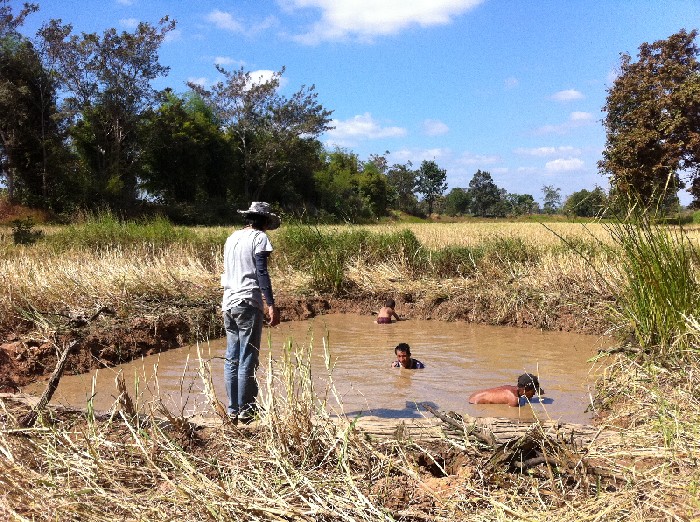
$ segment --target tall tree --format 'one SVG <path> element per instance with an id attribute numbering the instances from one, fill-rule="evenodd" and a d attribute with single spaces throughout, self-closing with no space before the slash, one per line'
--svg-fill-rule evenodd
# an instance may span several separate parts
<path id="1" fill-rule="evenodd" d="M 386 216 L 390 198 L 390 191 L 386 172 L 388 168 L 387 160 L 385 155 L 371 154 L 368 160 L 362 163 L 359 181 L 359 190 L 362 197 L 364 198 L 371 210 L 373 217 Z M 387 150 L 384 154 L 390 154 Z"/>
<path id="2" fill-rule="evenodd" d="M 543 197 L 543 211 L 548 214 L 553 214 L 557 212 L 561 207 L 561 189 L 550 185 L 546 185 L 542 187 Z"/>
<path id="3" fill-rule="evenodd" d="M 469 193 L 471 197 L 471 212 L 476 216 L 489 216 L 498 215 L 501 201 L 501 192 L 493 180 L 490 173 L 479 169 L 473 176 L 469 183 Z"/>
<path id="4" fill-rule="evenodd" d="M 409 160 L 406 164 L 395 164 L 387 169 L 387 177 L 389 196 L 389 205 L 393 208 L 411 214 L 415 214 L 418 209 L 418 202 L 414 192 L 414 188 L 416 184 L 416 171 L 412 169 L 412 164 Z"/>
<path id="5" fill-rule="evenodd" d="M 317 209 L 320 214 L 329 214 L 338 219 L 352 223 L 371 217 L 371 212 L 360 193 L 360 163 L 356 154 L 336 148 L 334 152 L 324 152 L 322 165 L 314 175 L 315 184 L 318 190 Z"/>
<path id="6" fill-rule="evenodd" d="M 155 79 L 166 75 L 169 69 L 159 63 L 158 51 L 167 34 L 175 28 L 175 22 L 164 17 L 157 26 L 141 22 L 134 31 L 118 33 L 114 28 L 106 30 L 101 36 L 95 33 L 72 35 L 72 27 L 53 19 L 38 32 L 45 42 L 47 60 L 51 63 L 65 93 L 63 108 L 73 119 L 72 138 L 86 165 L 94 177 L 95 202 L 123 207 L 134 202 L 138 194 L 139 173 L 141 154 L 139 134 L 146 114 L 154 104 L 157 92 L 150 83 Z"/>
<path id="7" fill-rule="evenodd" d="M 462 215 L 468 213 L 471 205 L 471 196 L 468 190 L 461 188 L 454 188 L 444 197 L 444 209 L 446 214 L 452 216 Z"/>
<path id="8" fill-rule="evenodd" d="M 616 193 L 639 198 L 643 204 L 653 203 L 668 193 L 675 195 L 684 184 L 678 174 L 686 172 L 692 184 L 690 190 L 697 202 L 700 198 L 700 64 L 698 60 L 699 49 L 695 42 L 697 31 L 682 30 L 666 39 L 640 45 L 636 63 L 626 52 L 621 55 L 620 73 L 608 92 L 604 109 L 607 113 L 604 122 L 607 134 L 606 145 L 599 168 L 609 176 Z"/>
<path id="9" fill-rule="evenodd" d="M 519 215 L 537 213 L 539 206 L 532 195 L 528 194 L 517 194 L 513 193 L 511 194 L 507 194 L 504 199 L 505 200 L 508 213 Z"/>
<path id="10" fill-rule="evenodd" d="M 192 92 L 180 97 L 167 90 L 159 108 L 150 114 L 144 133 L 144 160 L 145 164 L 143 186 L 150 196 L 168 207 L 172 216 L 187 222 L 198 223 L 210 223 L 229 216 L 223 210 L 228 208 L 229 214 L 233 211 L 227 203 L 227 195 L 241 188 L 228 183 L 230 177 L 225 174 L 233 169 L 233 155 L 229 142 L 221 131 L 211 110 L 198 95 Z"/>
<path id="11" fill-rule="evenodd" d="M 434 203 L 438 197 L 442 195 L 447 188 L 447 184 L 446 180 L 447 176 L 445 169 L 440 169 L 435 161 L 423 160 L 416 174 L 416 178 L 414 191 L 423 196 L 423 200 L 427 205 L 428 215 L 432 214 Z"/>
<path id="12" fill-rule="evenodd" d="M 591 191 L 584 189 L 573 193 L 567 197 L 563 207 L 563 211 L 568 214 L 572 214 L 576 216 L 585 217 L 594 217 L 598 215 L 605 209 L 607 202 L 607 196 L 601 187 L 596 187 Z"/>
<path id="13" fill-rule="evenodd" d="M 285 184 L 285 177 L 296 175 L 295 166 L 301 152 L 318 152 L 317 147 L 306 142 L 315 140 L 329 128 L 331 111 L 326 110 L 318 101 L 314 86 L 309 87 L 303 86 L 288 98 L 279 94 L 280 80 L 284 72 L 284 68 L 267 79 L 255 78 L 242 68 L 235 71 L 229 71 L 220 66 L 216 67 L 225 78 L 208 90 L 194 84 L 188 85 L 212 104 L 222 125 L 231 136 L 239 158 L 243 184 L 243 198 L 248 201 L 259 199 L 264 196 L 272 183 Z"/>
<path id="14" fill-rule="evenodd" d="M 36 66 L 37 58 L 31 43 L 19 34 L 18 28 L 22 26 L 27 16 L 39 9 L 36 4 L 25 4 L 18 14 L 14 15 L 11 6 L 4 3 L 0 7 L 0 174 L 4 174 L 10 199 L 15 200 L 15 183 L 20 172 L 27 163 L 23 157 L 28 150 L 27 144 L 32 141 L 31 124 L 33 117 L 34 93 L 31 84 L 31 78 L 37 73 Z"/>

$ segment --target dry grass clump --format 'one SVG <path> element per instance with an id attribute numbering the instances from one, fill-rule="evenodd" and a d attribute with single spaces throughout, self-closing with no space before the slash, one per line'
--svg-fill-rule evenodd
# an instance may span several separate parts
<path id="1" fill-rule="evenodd" d="M 73 249 L 58 253 L 48 250 L 20 247 L 23 252 L 0 260 L 0 277 L 5 290 L 0 298 L 0 327 L 7 328 L 28 318 L 50 330 L 54 328 L 60 316 L 91 315 L 98 309 L 105 306 L 118 309 L 125 315 L 142 307 L 155 307 L 160 303 L 184 302 L 191 303 L 211 298 L 218 290 L 218 276 L 219 252 L 212 252 L 207 255 L 187 244 L 175 244 L 166 249 L 156 249 L 148 245 L 95 249 Z"/>
<path id="2" fill-rule="evenodd" d="M 620 499 L 623 503 L 615 507 L 615 513 L 629 513 L 630 519 L 649 520 L 697 520 L 700 515 L 700 498 L 699 494 L 700 476 L 700 397 L 698 393 L 698 377 L 700 373 L 700 351 L 676 365 L 660 366 L 651 359 L 620 355 L 605 371 L 598 384 L 597 403 L 604 418 L 603 424 L 616 430 L 619 435 L 598 441 L 590 448 L 589 457 L 628 482 Z"/>

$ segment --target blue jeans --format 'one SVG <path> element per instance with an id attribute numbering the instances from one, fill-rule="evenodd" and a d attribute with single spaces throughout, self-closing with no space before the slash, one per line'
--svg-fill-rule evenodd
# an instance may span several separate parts
<path id="1" fill-rule="evenodd" d="M 258 392 L 258 384 L 255 374 L 259 360 L 259 352 L 264 316 L 262 311 L 256 307 L 244 302 L 224 312 L 223 316 L 226 333 L 227 345 L 224 368 L 224 381 L 229 403 L 227 410 L 229 414 L 244 414 L 254 411 L 256 399 Z"/>

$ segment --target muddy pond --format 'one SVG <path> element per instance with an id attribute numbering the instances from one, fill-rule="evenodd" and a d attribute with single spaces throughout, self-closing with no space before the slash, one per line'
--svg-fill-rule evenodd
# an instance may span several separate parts
<path id="1" fill-rule="evenodd" d="M 261 389 L 269 356 L 279 361 L 287 342 L 297 347 L 312 346 L 312 372 L 317 393 L 324 394 L 329 380 L 323 356 L 324 339 L 329 348 L 334 386 L 343 406 L 330 398 L 328 407 L 331 412 L 354 416 L 359 414 L 390 418 L 409 418 L 426 415 L 417 405 L 425 402 L 439 409 L 477 416 L 550 419 L 587 424 L 592 417 L 591 397 L 598 367 L 587 361 L 600 349 L 612 345 L 609 338 L 568 333 L 422 320 L 409 320 L 379 326 L 370 315 L 332 314 L 305 321 L 287 322 L 264 331 L 260 373 Z M 113 368 L 103 369 L 87 374 L 63 377 L 52 401 L 83 408 L 91 396 L 96 410 L 109 410 L 116 398 L 115 377 L 120 370 L 140 403 L 147 403 L 157 393 L 172 412 L 188 414 L 204 412 L 205 403 L 200 376 L 197 345 L 178 348 Z M 466 401 L 473 391 L 504 384 L 514 384 L 524 371 L 537 374 L 545 394 L 530 405 L 515 409 L 504 405 L 471 405 Z M 224 338 L 198 344 L 203 358 L 209 360 L 216 394 L 223 403 L 226 399 L 223 383 Z M 395 345 L 405 341 L 411 346 L 412 356 L 425 364 L 425 370 L 392 369 Z M 45 385 L 36 382 L 22 391 L 40 395 Z"/>

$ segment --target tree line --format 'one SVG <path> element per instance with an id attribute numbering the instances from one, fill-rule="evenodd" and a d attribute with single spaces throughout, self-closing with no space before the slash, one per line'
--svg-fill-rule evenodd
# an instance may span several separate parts
<path id="1" fill-rule="evenodd" d="M 544 186 L 542 209 L 530 194 L 510 194 L 496 186 L 488 172 L 477 170 L 468 187 L 453 189 L 445 196 L 447 172 L 434 161 L 388 165 L 387 153 L 361 161 L 351 150 L 326 150 L 318 138 L 332 127 L 332 111 L 319 104 L 314 85 L 303 86 L 287 98 L 278 91 L 284 68 L 264 80 L 242 69 L 232 71 L 216 66 L 223 79 L 208 89 L 191 83 L 185 93 L 154 89 L 151 82 L 168 74 L 168 67 L 160 63 L 158 49 L 177 23 L 165 17 L 156 24 L 140 23 L 134 31 L 74 34 L 72 26 L 53 19 L 44 24 L 33 39 L 19 33 L 26 18 L 38 10 L 38 4 L 25 4 L 16 14 L 7 0 L 0 0 L 0 173 L 7 197 L 14 202 L 62 214 L 78 209 L 110 209 L 123 214 L 164 213 L 177 222 L 207 224 L 227 221 L 252 200 L 268 200 L 284 210 L 323 219 L 355 222 L 384 216 L 392 209 L 425 216 L 437 211 L 453 215 L 496 216 L 563 211 L 582 216 L 594 215 L 614 196 L 632 193 L 649 200 L 664 189 L 668 206 L 683 183 L 680 173 L 690 174 L 692 194 L 699 196 L 697 158 L 700 153 L 700 78 L 694 32 L 682 31 L 665 41 L 642 45 L 638 62 L 623 54 L 621 74 L 609 90 L 606 108 L 607 145 L 599 168 L 612 180 L 609 195 L 601 188 L 574 193 L 562 204 L 559 188 Z M 655 110 L 649 101 L 664 98 Z"/>

